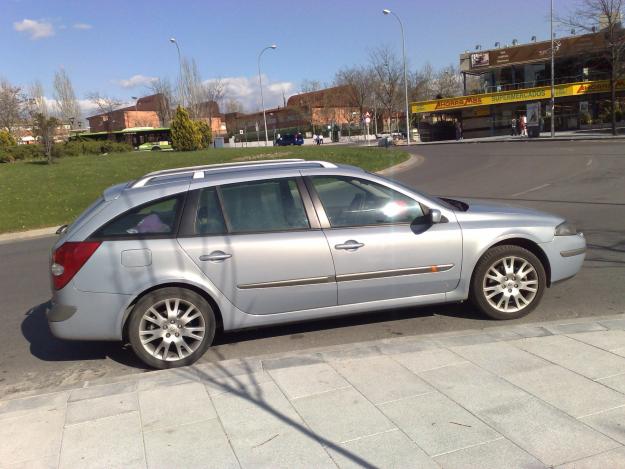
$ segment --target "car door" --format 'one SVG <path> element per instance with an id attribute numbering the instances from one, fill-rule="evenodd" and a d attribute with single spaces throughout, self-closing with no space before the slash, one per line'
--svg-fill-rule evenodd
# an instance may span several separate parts
<path id="1" fill-rule="evenodd" d="M 459 282 L 462 257 L 462 241 L 461 230 L 450 210 L 443 223 L 432 223 L 427 215 L 428 207 L 411 196 L 365 177 L 315 175 L 304 171 L 307 175 L 307 184 L 317 208 L 334 261 L 338 291 L 338 301 L 339 305 L 442 293 L 453 290 Z"/>
<path id="2" fill-rule="evenodd" d="M 262 315 L 337 305 L 337 288 L 334 279 L 334 268 L 330 251 L 301 178 L 286 177 L 241 182 L 214 187 L 207 187 L 190 193 L 190 210 L 196 211 L 190 215 L 185 212 L 185 234 L 179 238 L 179 243 L 215 286 L 239 309 L 247 313 Z"/>

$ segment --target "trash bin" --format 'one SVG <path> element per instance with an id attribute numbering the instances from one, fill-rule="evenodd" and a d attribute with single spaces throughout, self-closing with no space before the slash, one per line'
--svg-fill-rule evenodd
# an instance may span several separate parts
<path id="1" fill-rule="evenodd" d="M 214 140 L 214 148 L 223 148 L 224 146 L 224 137 L 215 137 Z"/>
<path id="2" fill-rule="evenodd" d="M 527 126 L 527 131 L 529 139 L 530 138 L 536 138 L 540 137 L 540 126 L 538 125 L 534 125 L 532 126 Z"/>

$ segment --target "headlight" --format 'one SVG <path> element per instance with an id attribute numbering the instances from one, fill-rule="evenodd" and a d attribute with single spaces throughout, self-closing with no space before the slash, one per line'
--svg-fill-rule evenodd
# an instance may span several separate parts
<path id="1" fill-rule="evenodd" d="M 571 224 L 570 223 L 565 221 L 559 225 L 555 228 L 555 236 L 569 236 L 576 235 L 577 231 L 575 227 Z"/>

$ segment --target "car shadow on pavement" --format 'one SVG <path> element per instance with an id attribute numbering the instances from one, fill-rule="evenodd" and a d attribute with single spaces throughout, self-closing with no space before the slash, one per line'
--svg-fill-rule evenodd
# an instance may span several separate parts
<path id="1" fill-rule="evenodd" d="M 300 334 L 311 332 L 315 332 L 360 326 L 378 323 L 388 323 L 389 331 L 378 339 L 382 339 L 404 335 L 402 331 L 393 327 L 393 322 L 398 321 L 435 316 L 441 316 L 453 318 L 460 318 L 470 321 L 474 320 L 477 322 L 489 319 L 468 302 L 463 303 L 446 303 L 438 305 L 416 306 L 380 311 L 375 311 L 339 317 L 335 317 L 281 325 L 276 325 L 217 334 L 213 343 L 214 346 L 267 338 Z"/>
<path id="2" fill-rule="evenodd" d="M 65 361 L 98 360 L 108 358 L 123 365 L 140 369 L 147 369 L 137 358 L 132 351 L 128 350 L 118 342 L 84 341 L 71 341 L 59 339 L 53 336 L 49 328 L 46 316 L 46 311 L 49 306 L 49 301 L 33 307 L 25 313 L 25 318 L 20 326 L 24 338 L 29 342 L 31 354 L 41 360 L 48 361 Z"/>

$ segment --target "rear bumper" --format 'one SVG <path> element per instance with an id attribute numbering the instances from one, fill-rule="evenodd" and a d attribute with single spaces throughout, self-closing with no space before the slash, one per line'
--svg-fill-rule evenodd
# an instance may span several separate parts
<path id="1" fill-rule="evenodd" d="M 51 332 L 57 338 L 73 340 L 122 340 L 122 323 L 123 313 L 132 299 L 131 295 L 126 295 L 103 293 L 85 292 L 75 289 L 71 284 L 60 290 L 54 292 L 51 305 L 46 314 Z"/>
<path id="2" fill-rule="evenodd" d="M 552 284 L 558 282 L 568 279 L 576 275 L 582 267 L 585 258 L 586 246 L 586 241 L 582 233 L 571 236 L 556 236 L 551 242 L 542 244 L 541 245 L 547 256 L 550 262 L 551 274 L 550 280 Z"/>

